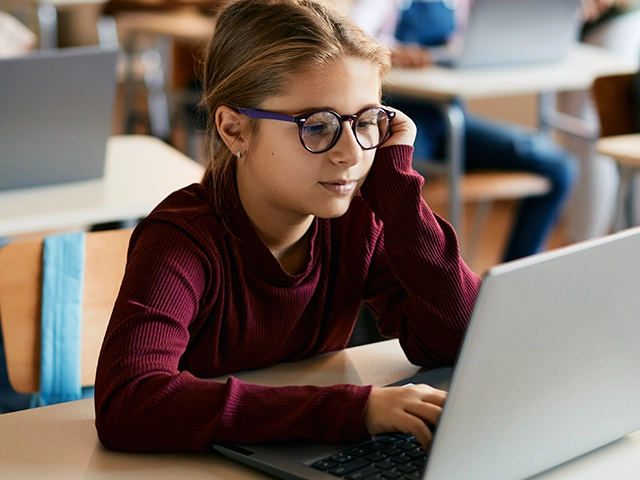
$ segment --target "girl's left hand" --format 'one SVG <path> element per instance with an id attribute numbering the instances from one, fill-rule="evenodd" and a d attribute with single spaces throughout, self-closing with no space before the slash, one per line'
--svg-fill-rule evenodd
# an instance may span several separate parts
<path id="1" fill-rule="evenodd" d="M 397 113 L 391 124 L 390 135 L 388 139 L 379 148 L 388 147 L 394 145 L 413 145 L 416 137 L 417 129 L 413 121 L 404 113 L 396 109 L 389 107 L 385 107 Z"/>

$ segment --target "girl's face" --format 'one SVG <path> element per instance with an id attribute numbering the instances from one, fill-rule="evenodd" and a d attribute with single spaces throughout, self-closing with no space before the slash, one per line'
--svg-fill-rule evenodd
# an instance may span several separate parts
<path id="1" fill-rule="evenodd" d="M 246 153 L 238 161 L 238 187 L 243 204 L 252 220 L 272 220 L 291 225 L 306 221 L 311 216 L 330 218 L 341 216 L 346 212 L 352 199 L 364 181 L 372 165 L 376 150 L 363 150 L 357 142 L 349 122 L 344 122 L 342 133 L 335 146 L 326 152 L 319 154 L 310 153 L 300 143 L 297 124 L 282 121 L 259 119 L 256 133 L 250 137 Z M 333 110 L 341 115 L 354 114 L 366 107 L 380 105 L 380 81 L 377 68 L 369 62 L 348 57 L 326 68 L 313 70 L 293 76 L 283 94 L 270 98 L 261 105 L 260 109 L 294 116 L 324 109 Z"/>

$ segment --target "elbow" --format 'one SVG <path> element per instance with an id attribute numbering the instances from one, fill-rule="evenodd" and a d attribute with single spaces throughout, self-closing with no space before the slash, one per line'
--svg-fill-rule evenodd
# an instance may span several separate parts
<path id="1" fill-rule="evenodd" d="M 129 419 L 124 411 L 121 411 L 113 406 L 107 406 L 108 402 L 103 402 L 96 396 L 95 404 L 96 412 L 95 425 L 99 442 L 106 448 L 110 450 L 128 452 L 141 452 L 142 450 L 133 442 L 130 430 L 132 426 L 132 419 Z"/>

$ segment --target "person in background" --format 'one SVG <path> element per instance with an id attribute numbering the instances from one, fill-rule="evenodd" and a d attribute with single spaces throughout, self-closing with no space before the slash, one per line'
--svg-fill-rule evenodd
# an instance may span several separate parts
<path id="1" fill-rule="evenodd" d="M 437 424 L 447 394 L 426 385 L 380 388 L 353 385 L 264 387 L 245 383 L 232 376 L 224 383 L 209 378 L 332 352 L 346 347 L 363 300 L 375 311 L 382 334 L 398 338 L 410 362 L 429 367 L 452 364 L 459 350 L 481 283 L 460 257 L 457 236 L 450 225 L 431 211 L 420 195 L 424 179 L 411 168 L 415 125 L 403 112 L 381 106 L 381 80 L 390 68 L 390 51 L 369 38 L 352 20 L 315 0 L 240 0 L 225 4 L 217 13 L 215 31 L 208 46 L 203 75 L 203 102 L 208 112 L 206 172 L 201 182 L 171 194 L 133 231 L 125 273 L 99 357 L 95 387 L 96 428 L 101 442 L 110 449 L 141 452 L 208 451 L 214 442 L 254 442 L 300 438 L 326 442 L 363 440 L 381 432 L 401 431 L 414 435 L 426 448 L 431 442 L 430 428 Z"/>
<path id="2" fill-rule="evenodd" d="M 549 238 L 560 217 L 578 176 L 578 165 L 574 157 L 554 143 L 545 135 L 514 126 L 490 121 L 467 113 L 465 121 L 465 166 L 466 170 L 485 169 L 501 169 L 531 172 L 547 177 L 553 186 L 547 195 L 525 199 L 521 201 L 502 261 L 509 261 L 543 251 Z M 400 2 L 384 0 L 355 0 L 350 16 L 370 34 L 391 48 L 393 65 L 404 68 L 425 68 L 433 64 L 427 48 L 442 45 L 452 40 L 466 20 L 469 5 L 468 0 L 419 0 Z M 390 104 L 406 113 L 417 125 L 418 130 L 414 154 L 417 158 L 438 160 L 444 157 L 446 129 L 440 110 L 432 104 L 413 98 L 389 98 Z"/>
<path id="3" fill-rule="evenodd" d="M 611 232 L 613 226 L 619 180 L 618 168 L 613 160 L 596 152 L 593 138 L 582 138 L 575 136 L 564 136 L 561 141 L 563 145 L 579 159 L 581 167 L 581 176 L 567 209 L 567 234 L 570 241 L 577 242 L 604 235 Z M 583 0 L 583 14 L 584 24 L 581 34 L 581 39 L 584 43 L 604 48 L 620 59 L 627 61 L 631 64 L 638 64 L 640 57 L 640 0 Z M 558 107 L 561 111 L 584 120 L 588 131 L 597 136 L 599 128 L 599 121 L 594 103 L 588 91 L 562 93 L 558 95 Z"/>

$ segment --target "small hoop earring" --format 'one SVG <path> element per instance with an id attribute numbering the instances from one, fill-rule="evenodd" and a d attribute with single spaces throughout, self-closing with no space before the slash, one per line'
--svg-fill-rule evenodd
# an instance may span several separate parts
<path id="1" fill-rule="evenodd" d="M 239 150 L 236 154 L 236 156 L 239 160 L 240 159 L 242 158 L 242 154 Z"/>

